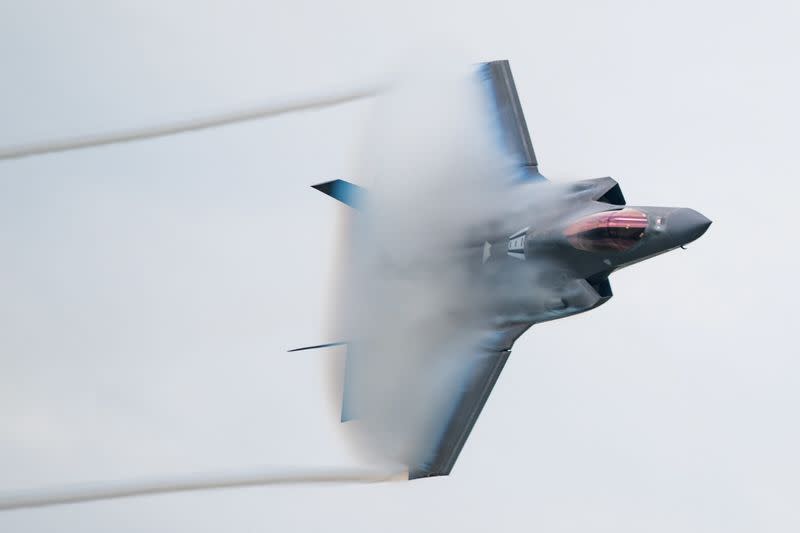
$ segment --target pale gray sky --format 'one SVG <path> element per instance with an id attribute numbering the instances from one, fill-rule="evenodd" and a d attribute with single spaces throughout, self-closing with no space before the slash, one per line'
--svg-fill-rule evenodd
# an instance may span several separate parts
<path id="1" fill-rule="evenodd" d="M 798 106 L 798 6 L 792 1 L 678 1 L 655 6 L 636 2 L 377 2 L 290 2 L 88 1 L 72 4 L 7 0 L 0 5 L 0 146 L 146 124 L 370 83 L 384 77 L 397 58 L 438 41 L 463 49 L 473 61 L 510 58 L 543 173 L 556 181 L 613 175 L 631 204 L 691 206 L 715 220 L 707 235 L 691 246 L 614 275 L 612 302 L 590 313 L 533 328 L 518 344 L 451 477 L 405 484 L 247 489 L 147 498 L 0 513 L 0 531 L 397 531 L 418 530 L 790 532 L 800 528 L 800 432 L 796 412 L 800 397 L 800 371 L 794 327 L 798 254 L 794 246 Z M 342 208 L 306 186 L 331 177 L 356 177 L 364 104 L 352 105 L 153 141 L 0 163 L 0 491 L 89 480 L 263 465 L 332 465 L 353 462 L 326 392 L 327 363 L 337 352 L 285 354 L 288 347 L 327 341 L 327 316 L 332 309 Z"/>

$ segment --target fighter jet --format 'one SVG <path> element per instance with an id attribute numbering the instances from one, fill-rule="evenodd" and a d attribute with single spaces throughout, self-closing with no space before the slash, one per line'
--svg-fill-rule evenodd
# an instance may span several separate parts
<path id="1" fill-rule="evenodd" d="M 442 410 L 445 414 L 427 438 L 428 451 L 414 464 L 408 465 L 410 479 L 446 475 L 450 473 L 508 358 L 515 341 L 533 325 L 589 311 L 607 302 L 613 296 L 609 276 L 620 269 L 685 245 L 699 238 L 712 222 L 692 208 L 628 206 L 619 184 L 610 177 L 553 185 L 547 194 L 554 198 L 552 211 L 542 210 L 541 201 L 534 201 L 551 183 L 541 174 L 508 61 L 494 61 L 479 65 L 479 74 L 490 100 L 504 151 L 515 163 L 517 204 L 485 228 L 477 240 L 464 246 L 471 251 L 471 271 L 479 287 L 489 287 L 491 292 L 487 314 L 491 319 L 491 329 L 479 345 L 480 357 L 471 357 L 465 382 L 453 389 L 455 407 Z M 344 180 L 332 180 L 312 187 L 358 210 L 369 198 L 369 191 Z M 346 370 L 341 420 L 350 420 L 348 375 Z"/>

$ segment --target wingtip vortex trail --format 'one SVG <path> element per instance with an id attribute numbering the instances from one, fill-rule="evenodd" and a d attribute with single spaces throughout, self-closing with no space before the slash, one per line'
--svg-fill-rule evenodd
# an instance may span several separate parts
<path id="1" fill-rule="evenodd" d="M 153 126 L 147 126 L 91 135 L 86 135 L 19 144 L 0 148 L 0 161 L 24 158 L 34 156 L 145 140 L 185 133 L 278 116 L 284 114 L 307 111 L 340 105 L 359 100 L 376 96 L 386 90 L 386 85 L 373 85 L 329 94 L 290 101 L 279 102 L 258 107 Z"/>
<path id="2" fill-rule="evenodd" d="M 279 485 L 375 483 L 408 480 L 407 471 L 397 468 L 384 468 L 382 469 L 339 469 L 254 471 L 239 473 L 196 474 L 181 476 L 135 480 L 92 483 L 15 492 L 0 493 L 0 512 L 32 508 L 154 495 L 169 493 L 190 492 L 221 489 Z"/>

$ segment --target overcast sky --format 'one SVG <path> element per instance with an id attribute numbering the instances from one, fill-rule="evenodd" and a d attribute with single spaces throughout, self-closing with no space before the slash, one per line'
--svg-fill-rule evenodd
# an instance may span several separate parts
<path id="1" fill-rule="evenodd" d="M 798 9 L 796 1 L 675 1 L 656 7 L 639 2 L 347 2 L 47 1 L 6 0 L 0 4 L 0 146 L 143 125 L 363 85 L 383 79 L 397 60 L 444 42 L 474 61 L 509 58 L 543 173 L 555 181 L 614 176 L 631 204 L 693 207 L 715 221 L 706 236 L 690 246 L 613 275 L 614 299 L 594 312 L 535 327 L 520 340 L 451 476 L 405 484 L 244 489 L 135 499 L 0 513 L 0 532 L 69 531 L 439 531 L 788 532 L 800 529 L 800 363 L 797 345 L 797 239 Z M 329 341 L 344 209 L 307 186 L 335 176 L 359 181 L 359 145 L 366 105 L 361 103 L 175 137 L 0 163 L 0 491 L 85 481 L 269 465 L 348 465 L 356 461 L 341 434 L 327 382 L 336 351 L 286 354 L 286 348 Z"/>

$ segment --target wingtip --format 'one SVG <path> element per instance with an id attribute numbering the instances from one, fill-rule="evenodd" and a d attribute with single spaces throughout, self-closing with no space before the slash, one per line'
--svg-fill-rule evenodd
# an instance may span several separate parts
<path id="1" fill-rule="evenodd" d="M 445 472 L 433 472 L 427 469 L 410 469 L 407 473 L 407 477 L 409 481 L 419 479 L 424 479 L 429 478 L 449 476 L 449 471 Z"/>

